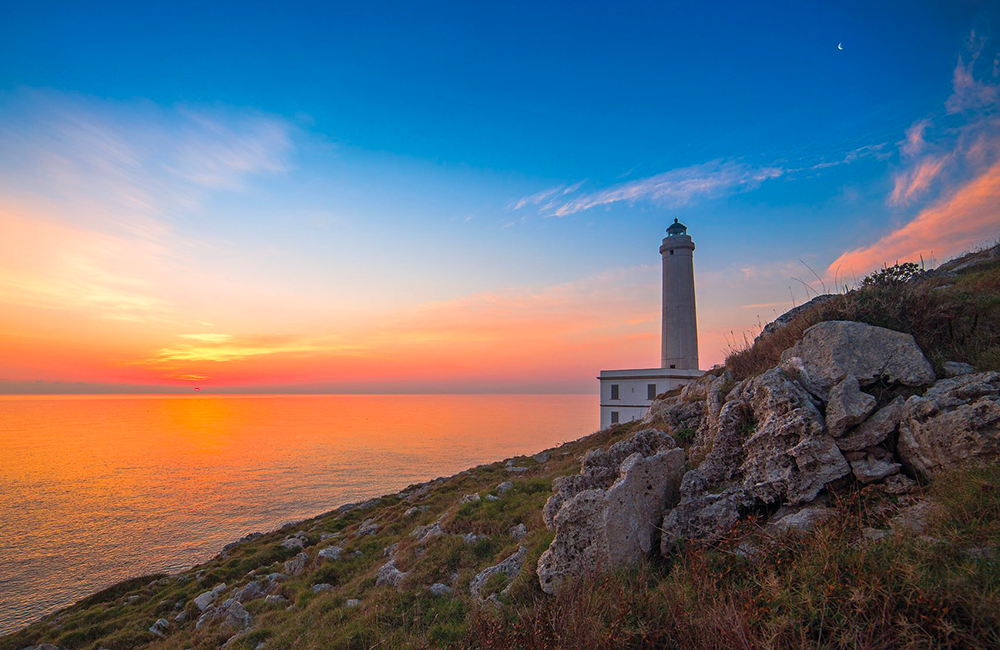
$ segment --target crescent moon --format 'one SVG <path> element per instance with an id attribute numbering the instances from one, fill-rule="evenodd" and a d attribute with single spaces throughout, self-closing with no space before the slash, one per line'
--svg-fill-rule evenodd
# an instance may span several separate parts
<path id="1" fill-rule="evenodd" d="M 842 43 L 839 43 L 837 47 L 839 48 L 837 49 L 843 51 Z"/>

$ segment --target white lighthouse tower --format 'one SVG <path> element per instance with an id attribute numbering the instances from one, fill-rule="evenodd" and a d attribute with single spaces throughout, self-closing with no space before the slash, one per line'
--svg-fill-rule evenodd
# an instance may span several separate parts
<path id="1" fill-rule="evenodd" d="M 702 375 L 699 369 L 693 259 L 694 244 L 685 226 L 675 219 L 668 229 L 659 249 L 662 259 L 662 328 L 660 368 L 604 370 L 599 375 L 601 397 L 601 428 L 642 418 L 657 395 L 683 385 Z"/>
<path id="2" fill-rule="evenodd" d="M 693 260 L 694 244 L 685 226 L 676 219 L 668 229 L 659 250 L 662 257 L 662 316 L 661 367 L 667 369 L 698 370 L 698 349 Z"/>

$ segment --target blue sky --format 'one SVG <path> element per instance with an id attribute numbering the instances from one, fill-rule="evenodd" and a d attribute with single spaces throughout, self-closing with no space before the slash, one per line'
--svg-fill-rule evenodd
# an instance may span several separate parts
<path id="1" fill-rule="evenodd" d="M 556 378 L 537 389 L 589 390 L 595 365 L 649 365 L 657 359 L 658 242 L 670 220 L 680 217 L 695 238 L 703 360 L 721 362 L 727 337 L 738 336 L 808 295 L 798 279 L 853 277 L 901 257 L 942 258 L 997 235 L 989 174 L 997 160 L 998 2 L 809 3 L 399 3 L 5 3 L 0 14 L 0 180 L 10 229 L 45 220 L 63 230 L 23 236 L 76 247 L 86 233 L 135 253 L 135 259 L 86 258 L 108 278 L 70 319 L 144 322 L 146 331 L 118 332 L 136 348 L 99 354 L 156 358 L 198 321 L 226 327 L 230 341 L 283 336 L 321 348 L 366 349 L 413 340 L 412 329 L 429 330 L 427 311 L 458 309 L 474 331 L 491 318 L 512 323 L 506 339 L 516 343 L 523 332 L 551 328 L 558 354 L 516 368 Z M 53 318 L 37 286 L 64 283 L 59 270 L 33 268 L 30 260 L 9 269 L 0 299 L 19 307 L 17 326 Z M 83 364 L 72 371 L 25 364 L 0 380 L 157 381 Z M 465 387 L 502 391 L 520 386 L 515 371 L 477 374 L 456 361 Z M 559 328 L 543 314 L 553 293 L 565 297 L 564 321 L 602 315 L 589 329 Z M 349 380 L 349 373 L 309 368 L 309 385 L 335 390 Z M 370 389 L 402 390 L 413 383 L 380 383 L 373 368 Z M 388 322 L 411 324 L 371 340 L 367 334 Z M 293 364 L 267 381 L 297 383 Z M 192 376 L 242 377 L 216 367 Z M 600 353 L 578 354 L 585 341 Z M 60 261 L 85 254 L 70 248 Z"/>

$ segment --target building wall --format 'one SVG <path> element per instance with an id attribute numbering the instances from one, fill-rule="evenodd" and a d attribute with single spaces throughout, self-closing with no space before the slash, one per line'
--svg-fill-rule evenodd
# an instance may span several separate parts
<path id="1" fill-rule="evenodd" d="M 618 422 L 622 423 L 644 418 L 652 401 L 648 397 L 648 385 L 655 385 L 655 396 L 686 384 L 700 373 L 691 373 L 692 377 L 667 377 L 663 376 L 631 377 L 627 375 L 628 371 L 610 371 L 623 374 L 621 377 L 600 377 L 601 430 L 613 424 L 613 413 L 618 413 Z M 618 385 L 618 399 L 612 399 L 612 389 L 614 385 Z M 638 370 L 634 373 L 649 373 L 649 370 Z"/>

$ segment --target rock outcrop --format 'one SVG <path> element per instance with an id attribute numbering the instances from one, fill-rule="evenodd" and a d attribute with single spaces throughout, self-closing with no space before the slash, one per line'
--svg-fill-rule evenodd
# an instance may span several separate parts
<path id="1" fill-rule="evenodd" d="M 587 455 L 582 476 L 589 476 L 595 486 L 604 483 L 608 472 L 615 470 L 617 475 L 609 488 L 594 487 L 582 490 L 571 496 L 565 490 L 559 497 L 560 506 L 552 522 L 556 532 L 555 539 L 539 559 L 537 572 L 542 589 L 552 594 L 569 578 L 585 575 L 610 568 L 635 564 L 653 549 L 657 531 L 656 525 L 668 503 L 675 499 L 686 456 L 669 435 L 650 429 L 638 433 L 628 440 L 617 443 L 607 452 Z M 636 449 L 615 468 L 613 463 L 624 451 Z"/>
<path id="2" fill-rule="evenodd" d="M 951 469 L 970 462 L 995 460 L 1000 452 L 1000 373 L 987 372 L 962 375 L 939 381 L 922 395 L 910 397 L 905 404 L 901 421 L 898 448 L 901 459 L 908 469 L 920 477 L 928 478 L 937 471 Z"/>
<path id="3" fill-rule="evenodd" d="M 607 490 L 618 478 L 620 466 L 625 459 L 634 453 L 639 453 L 643 456 L 652 456 L 661 448 L 673 449 L 677 446 L 672 437 L 656 429 L 646 429 L 635 434 L 628 439 L 617 442 L 607 450 L 593 450 L 584 457 L 580 474 L 555 478 L 553 482 L 553 493 L 549 498 L 543 508 L 543 521 L 547 527 L 553 528 L 555 516 L 566 501 L 583 491 L 593 489 Z"/>
<path id="4" fill-rule="evenodd" d="M 813 394 L 826 401 L 833 387 L 849 376 L 855 377 L 863 388 L 883 378 L 892 383 L 915 387 L 931 384 L 935 379 L 933 368 L 917 345 L 912 335 L 851 321 L 824 321 L 806 330 L 801 340 L 782 354 L 782 363 L 799 370 L 797 380 Z"/>
<path id="5" fill-rule="evenodd" d="M 806 390 L 777 367 L 746 383 L 732 394 L 720 415 L 713 447 L 700 467 L 687 473 L 681 487 L 681 502 L 665 516 L 661 549 L 666 553 L 683 538 L 704 543 L 714 541 L 730 529 L 744 512 L 755 506 L 779 503 L 794 505 L 809 503 L 829 483 L 850 473 L 850 468 L 832 437 L 826 432 L 822 415 Z"/>

